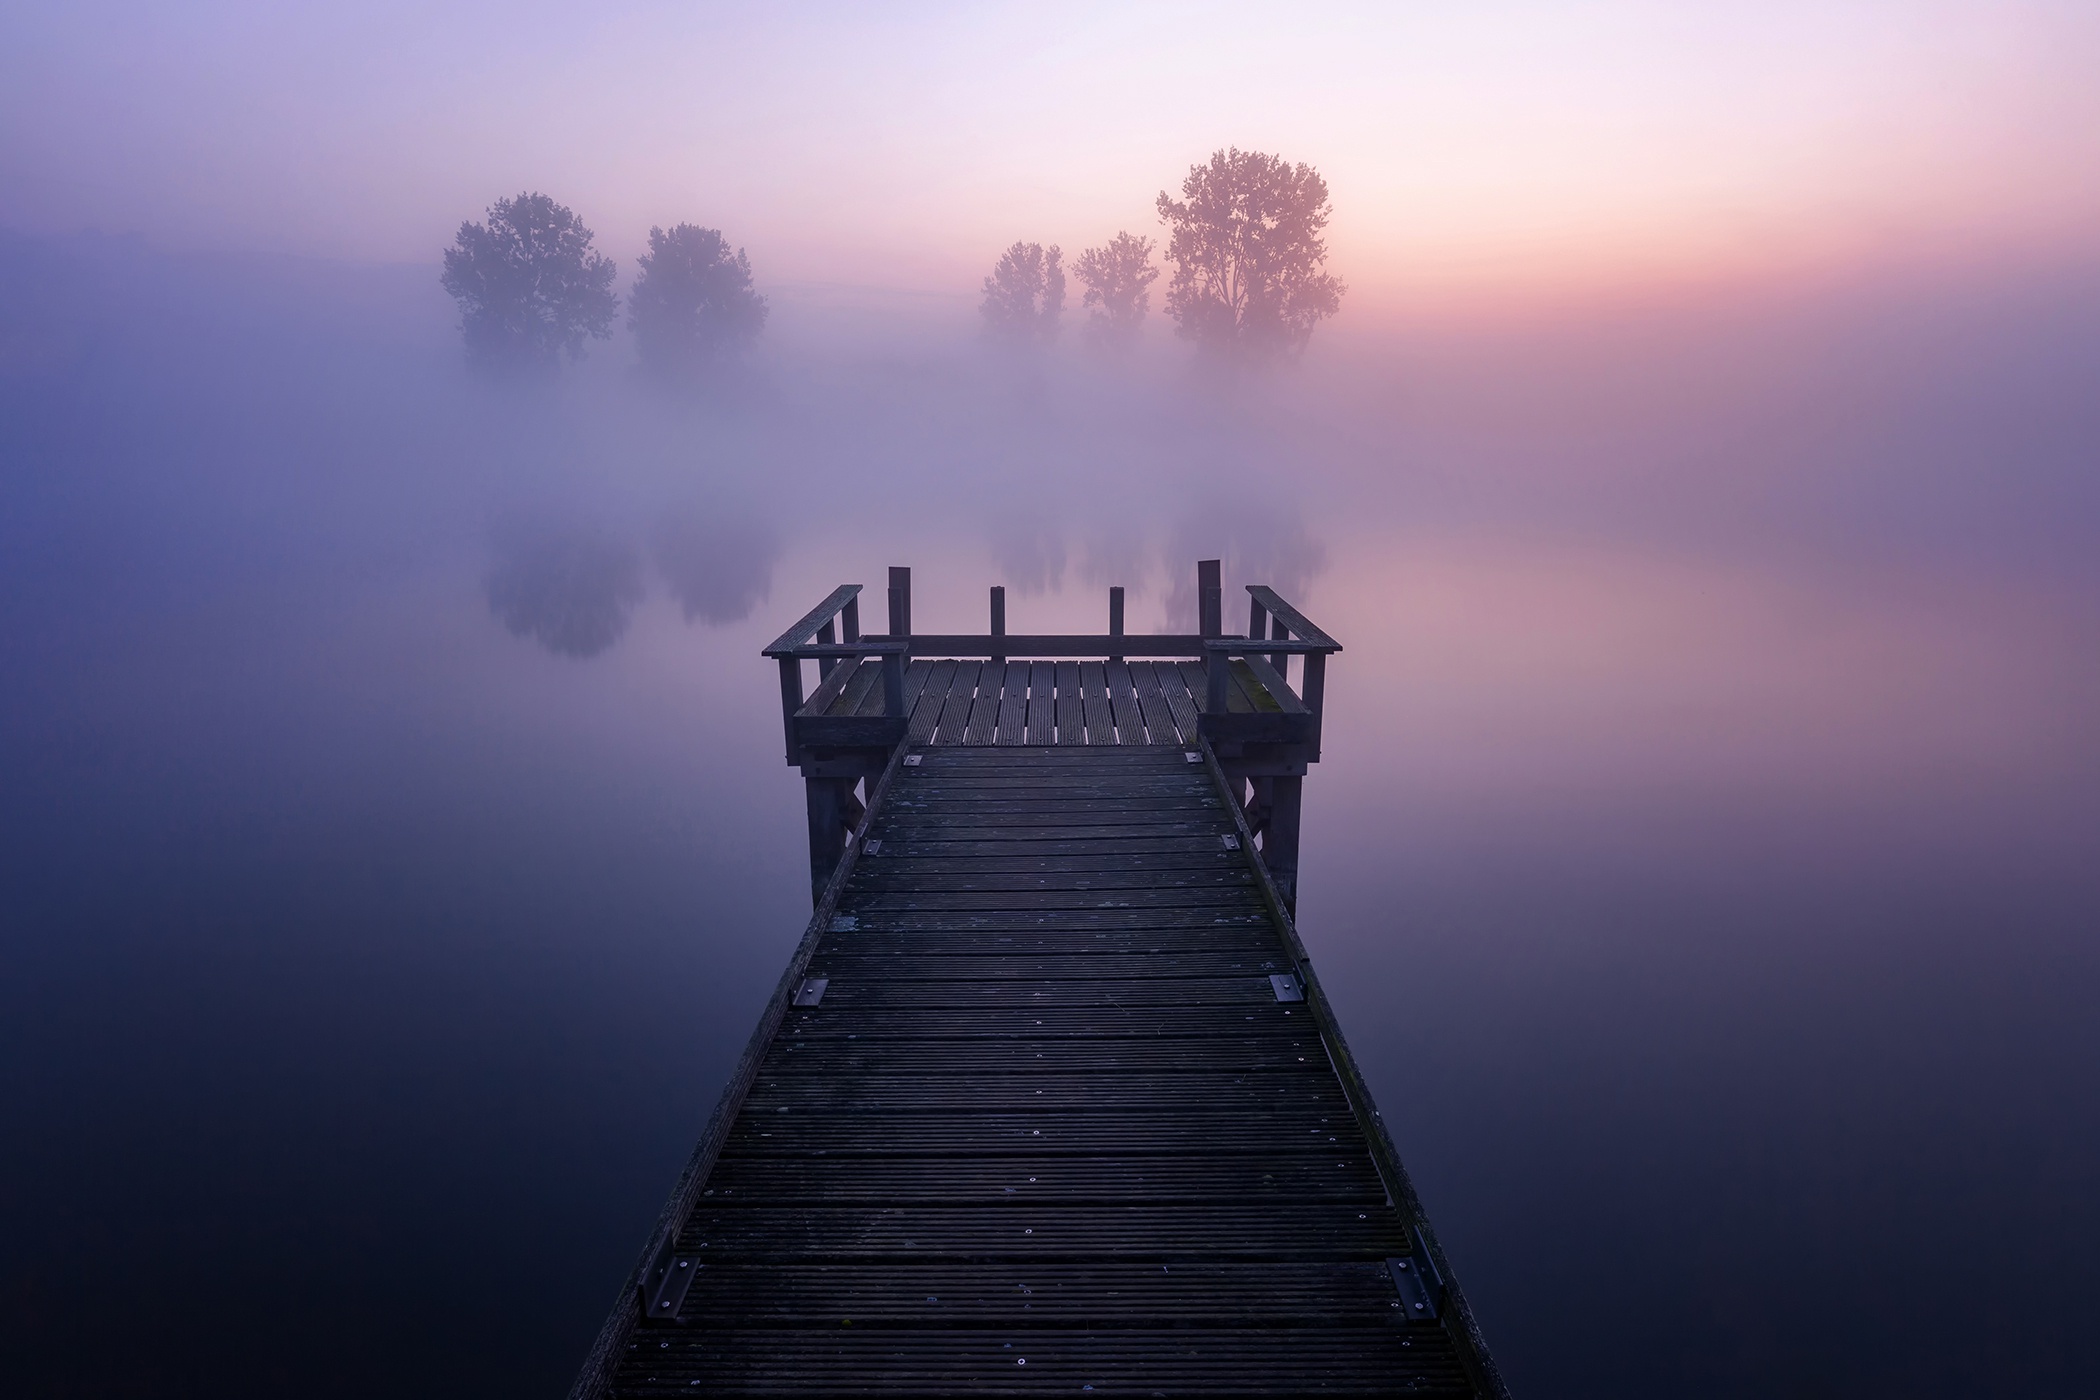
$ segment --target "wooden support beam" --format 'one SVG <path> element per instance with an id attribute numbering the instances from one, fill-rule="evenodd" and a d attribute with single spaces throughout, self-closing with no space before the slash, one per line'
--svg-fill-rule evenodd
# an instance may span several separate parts
<path id="1" fill-rule="evenodd" d="M 996 639 L 1003 638 L 1006 632 L 1005 590 L 1003 586 L 992 586 L 990 590 L 990 632 L 997 646 Z M 994 651 L 989 658 L 993 664 L 1002 665 L 1007 660 L 1003 651 Z"/>
<path id="2" fill-rule="evenodd" d="M 1123 637 L 1125 629 L 1125 589 L 1121 586 L 1112 586 L 1109 591 L 1109 634 L 1112 639 Z M 1110 655 L 1107 659 L 1113 662 L 1119 662 L 1125 659 L 1125 654 L 1119 651 Z"/>
<path id="3" fill-rule="evenodd" d="M 795 716 L 802 706 L 801 662 L 791 655 L 779 657 L 780 683 L 783 717 L 786 761 L 792 765 L 796 759 Z"/>
<path id="4" fill-rule="evenodd" d="M 1216 638 L 1222 636 L 1222 605 L 1221 560 L 1205 560 L 1198 563 L 1199 585 L 1199 634 L 1205 638 Z"/>
<path id="5" fill-rule="evenodd" d="M 850 830 L 847 814 L 861 805 L 851 797 L 855 778 L 805 778 L 806 799 L 813 903 L 821 898 L 845 851 L 846 838 Z"/>
<path id="6" fill-rule="evenodd" d="M 911 632 L 911 570 L 907 567 L 891 566 L 888 572 L 889 630 L 892 638 L 907 639 Z"/>
<path id="7" fill-rule="evenodd" d="M 1258 787 L 1266 788 L 1266 825 L 1260 839 L 1261 855 L 1279 894 L 1294 917 L 1297 889 L 1302 800 L 1304 779 L 1296 776 L 1255 779 Z"/>

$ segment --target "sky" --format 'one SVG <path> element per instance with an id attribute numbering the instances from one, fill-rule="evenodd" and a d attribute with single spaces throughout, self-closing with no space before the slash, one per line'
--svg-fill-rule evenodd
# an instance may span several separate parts
<path id="1" fill-rule="evenodd" d="M 1301 926 L 1438 1231 L 1518 1395 L 2093 1395 L 2088 1299 L 2100 1295 L 2100 942 L 2100 110 L 2100 5 L 2072 3 L 933 6 L 32 4 L 0 8 L 0 1115 L 0 1374 L 62 1394 L 555 1393 L 571 1376 L 807 918 L 804 815 L 760 648 L 832 587 L 911 565 L 921 628 L 972 631 L 1000 584 L 1013 631 L 1093 631 L 1120 584 L 1133 631 L 1192 629 L 1194 560 L 1223 558 L 1228 593 L 1269 582 L 1346 645 L 1329 669 L 1325 758 L 1307 782 Z M 1350 290 L 1297 362 L 1220 379 L 1154 313 L 1130 356 L 1104 359 L 1072 332 L 1032 359 L 986 353 L 976 292 L 1003 246 L 1158 232 L 1152 199 L 1228 143 L 1314 164 L 1333 192 L 1329 267 Z M 495 383 L 467 365 L 438 261 L 461 222 L 526 189 L 573 206 L 629 280 L 650 226 L 694 220 L 746 248 L 772 317 L 751 356 L 685 395 L 641 379 L 624 325 L 551 381 Z M 109 1328 L 108 1259 L 181 1283 Z M 1948 1260 L 1992 1283 L 1948 1326 Z M 460 1292 L 459 1260 L 510 1288 Z"/>
<path id="2" fill-rule="evenodd" d="M 1219 143 L 1279 152 L 1323 170 L 1335 192 L 1334 263 L 1355 290 L 1353 309 L 1564 295 L 1873 262 L 2074 251 L 2100 233 L 2100 101 L 2089 78 L 2100 43 L 2100 13 L 2075 0 L 1682 6 L 1647 0 L 1537 3 L 1501 5 L 892 5 L 270 5 L 20 5 L 0 25 L 0 218 L 23 229 L 141 231 L 174 246 L 272 250 L 355 260 L 428 262 L 458 222 L 502 194 L 541 188 L 575 207 L 615 254 L 630 258 L 650 225 L 691 219 L 727 230 L 771 279 L 965 295 L 1001 247 L 1019 237 L 1086 247 L 1123 228 L 1156 233 L 1152 198 Z"/>

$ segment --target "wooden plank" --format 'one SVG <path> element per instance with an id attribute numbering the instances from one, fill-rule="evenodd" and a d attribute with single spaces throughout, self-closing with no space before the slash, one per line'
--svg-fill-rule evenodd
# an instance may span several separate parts
<path id="1" fill-rule="evenodd" d="M 1029 666 L 1029 690 L 1027 732 L 1027 742 L 1031 745 L 1050 745 L 1055 743 L 1054 668 L 1051 663 L 1038 661 Z"/>
<path id="2" fill-rule="evenodd" d="M 1002 667 L 986 662 L 980 670 L 977 693 L 970 712 L 963 743 L 974 746 L 992 745 L 998 726 L 1002 702 L 1001 689 Z"/>
<path id="3" fill-rule="evenodd" d="M 910 708 L 911 717 L 907 732 L 907 743 L 914 746 L 930 743 L 939 722 L 957 664 L 950 659 L 927 663 L 913 663 L 925 666 L 918 695 Z"/>
<path id="4" fill-rule="evenodd" d="M 1117 654 L 1127 657 L 1188 657 L 1204 655 L 1203 638 L 1188 634 L 1137 634 L 1115 637 L 1104 634 L 1008 634 L 996 637 L 989 634 L 916 634 L 910 639 L 914 654 L 931 657 L 987 658 L 996 653 L 1011 658 L 1054 659 L 1092 659 Z"/>
<path id="5" fill-rule="evenodd" d="M 1132 662 L 1130 668 L 1137 697 L 1150 736 L 1156 741 L 1189 743 L 1195 740 L 1194 733 L 1180 734 L 1172 714 L 1165 700 L 1153 662 Z"/>
<path id="6" fill-rule="evenodd" d="M 1177 664 L 1169 662 L 1155 663 L 1155 672 L 1158 677 L 1162 693 L 1177 729 L 1187 744 L 1194 744 L 1200 731 L 1199 708 L 1196 698 L 1190 692 L 1186 676 Z"/>
<path id="7" fill-rule="evenodd" d="M 956 666 L 938 726 L 930 740 L 933 745 L 958 745 L 962 743 L 971 717 L 982 663 L 975 661 L 958 661 Z"/>
<path id="8" fill-rule="evenodd" d="M 1024 744 L 1026 737 L 1026 693 L 1028 666 L 1021 662 L 1007 662 L 1003 670 L 1003 684 L 996 738 L 998 744 L 1007 746 Z"/>
<path id="9" fill-rule="evenodd" d="M 1342 647 L 1267 586 L 1255 585 L 1248 588 L 1254 601 L 1258 602 L 1275 618 L 1283 623 L 1295 638 L 1339 653 Z"/>
<path id="10" fill-rule="evenodd" d="M 1257 655 L 1244 658 L 1243 663 L 1255 684 L 1270 703 L 1265 705 L 1257 698 L 1257 708 L 1279 710 L 1285 714 L 1308 714 L 1307 708 L 1266 658 Z"/>
<path id="11" fill-rule="evenodd" d="M 1088 661 L 1079 665 L 1083 717 L 1087 743 L 1091 746 L 1115 744 L 1114 721 L 1108 698 L 1103 663 Z"/>
<path id="12" fill-rule="evenodd" d="M 1131 745 L 1147 743 L 1142 716 L 1132 683 L 1127 662 L 1109 662 L 1104 671 L 1112 713 L 1120 744 Z"/>
<path id="13" fill-rule="evenodd" d="M 828 712 L 836 716 L 856 716 L 861 714 L 865 703 L 873 696 L 872 714 L 879 716 L 882 708 L 881 682 L 882 676 L 882 663 L 878 660 L 867 660 L 852 668 L 852 677 Z M 840 667 L 841 672 L 850 668 Z"/>
<path id="14" fill-rule="evenodd" d="M 1060 746 L 1083 746 L 1087 743 L 1084 711 L 1081 694 L 1078 662 L 1057 662 L 1054 667 L 1056 743 Z"/>
<path id="15" fill-rule="evenodd" d="M 821 603 L 794 624 L 760 654 L 770 657 L 793 654 L 795 648 L 809 641 L 821 626 L 839 613 L 850 602 L 855 600 L 862 586 L 857 584 L 839 586 Z"/>
<path id="16" fill-rule="evenodd" d="M 823 716 L 827 714 L 842 692 L 857 673 L 857 668 L 850 666 L 834 666 L 795 714 L 798 718 Z"/>

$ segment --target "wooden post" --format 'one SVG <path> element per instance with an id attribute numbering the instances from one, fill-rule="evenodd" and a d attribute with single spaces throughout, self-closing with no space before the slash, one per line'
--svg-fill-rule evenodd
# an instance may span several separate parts
<path id="1" fill-rule="evenodd" d="M 907 639 L 911 631 L 911 569 L 893 566 L 889 570 L 889 584 L 888 591 L 890 636 L 899 639 Z"/>
<path id="2" fill-rule="evenodd" d="M 990 633 L 995 638 L 1003 637 L 1006 633 L 1005 590 L 1003 586 L 992 586 L 990 590 Z M 1003 651 L 994 651 L 989 659 L 993 665 L 1003 665 L 1006 659 Z"/>
<path id="3" fill-rule="evenodd" d="M 1270 654 L 1269 663 L 1285 681 L 1288 686 L 1290 653 L 1286 652 Z M 1272 619 L 1270 636 L 1272 640 L 1287 640 L 1290 633 L 1281 618 Z"/>
<path id="4" fill-rule="evenodd" d="M 1300 698 L 1310 712 L 1309 761 L 1318 761 L 1320 753 L 1324 700 L 1324 675 L 1326 655 L 1320 652 L 1305 653 Z"/>
<path id="5" fill-rule="evenodd" d="M 801 662 L 792 656 L 779 657 L 781 695 L 783 710 L 786 761 L 792 765 L 797 759 L 794 716 L 803 704 Z"/>
<path id="6" fill-rule="evenodd" d="M 805 778 L 812 896 L 813 904 L 818 901 L 844 853 L 849 805 L 854 779 Z"/>
<path id="7" fill-rule="evenodd" d="M 845 641 L 849 643 L 858 641 L 860 637 L 860 630 L 858 608 L 858 600 L 857 596 L 845 602 L 842 616 L 843 636 Z"/>
<path id="8" fill-rule="evenodd" d="M 1303 777 L 1278 777 L 1268 780 L 1267 825 L 1261 837 L 1262 859 L 1286 904 L 1295 918 Z"/>
<path id="9" fill-rule="evenodd" d="M 1250 612 L 1248 628 L 1246 635 L 1250 640 L 1259 640 L 1266 635 L 1268 616 L 1267 610 L 1259 600 L 1250 597 Z"/>
<path id="10" fill-rule="evenodd" d="M 1112 586 L 1109 591 L 1109 633 L 1112 638 L 1122 637 L 1125 633 L 1125 589 L 1121 586 Z M 1120 654 L 1113 654 L 1108 657 L 1109 662 L 1120 662 L 1125 659 Z"/>
<path id="11" fill-rule="evenodd" d="M 819 643 L 827 645 L 835 644 L 837 640 L 834 621 L 827 619 L 818 630 L 816 639 Z M 820 682 L 829 676 L 830 672 L 843 659 L 835 657 L 821 657 L 818 662 Z"/>
<path id="12" fill-rule="evenodd" d="M 1198 563 L 1199 587 L 1199 634 L 1207 640 L 1222 636 L 1221 560 L 1205 560 Z M 1227 710 L 1228 658 L 1214 651 L 1206 650 L 1206 712 L 1221 715 Z"/>

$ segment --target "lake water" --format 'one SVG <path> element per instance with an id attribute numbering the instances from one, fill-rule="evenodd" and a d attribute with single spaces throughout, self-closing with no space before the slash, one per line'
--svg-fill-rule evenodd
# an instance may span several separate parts
<path id="1" fill-rule="evenodd" d="M 608 369 L 541 396 L 498 396 L 463 381 L 422 270 L 272 269 L 258 292 L 249 270 L 19 241 L 6 246 L 11 317 L 0 448 L 0 1368 L 18 1394 L 94 1396 L 556 1394 L 578 1365 L 798 936 L 807 911 L 800 785 L 779 758 L 776 681 L 757 649 L 834 584 L 913 564 L 921 629 L 976 628 L 986 584 L 1008 582 L 1014 630 L 1095 627 L 1109 582 L 1130 584 L 1134 631 L 1181 616 L 1198 554 L 1228 557 L 1228 585 L 1271 580 L 1337 637 L 1324 760 L 1308 782 L 1301 922 L 1307 944 L 1513 1390 L 1521 1396 L 2089 1394 L 2100 1385 L 2086 1315 L 2100 1291 L 2100 609 L 2090 567 L 2094 299 L 2017 286 L 1926 305 L 1905 289 L 1863 292 L 1837 321 L 1758 322 L 1788 353 L 1689 367 L 1672 345 L 1736 338 L 1747 311 L 1666 325 L 1572 384 L 1543 369 L 1583 358 L 1555 339 L 1361 344 L 1299 397 L 1238 406 L 1158 377 L 983 380 L 967 358 L 842 342 L 756 371 L 744 397 L 660 413 Z M 1973 363 L 1907 351 L 1918 321 L 1972 330 Z M 1827 365 L 1872 362 L 1840 406 L 1793 352 L 1812 342 Z M 510 566 L 525 590 L 506 628 L 489 581 Z M 550 616 L 581 588 L 601 614 Z"/>

